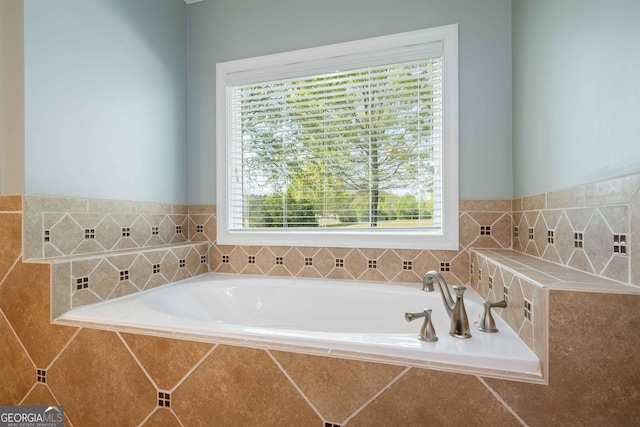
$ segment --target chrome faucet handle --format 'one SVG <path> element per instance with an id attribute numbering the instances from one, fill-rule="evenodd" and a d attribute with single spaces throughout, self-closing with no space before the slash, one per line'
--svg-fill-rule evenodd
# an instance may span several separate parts
<path id="1" fill-rule="evenodd" d="M 437 338 L 436 332 L 432 324 L 431 317 L 432 309 L 425 309 L 421 312 L 415 313 L 405 313 L 405 318 L 408 323 L 416 319 L 424 317 L 425 319 L 419 333 L 418 338 L 423 341 L 430 342 L 434 342 L 438 341 L 438 336 Z"/>
<path id="2" fill-rule="evenodd" d="M 506 308 L 508 303 L 504 300 L 497 302 L 484 302 L 484 312 L 477 330 L 487 333 L 495 333 L 499 331 L 495 325 L 495 321 L 492 315 L 491 308 Z"/>

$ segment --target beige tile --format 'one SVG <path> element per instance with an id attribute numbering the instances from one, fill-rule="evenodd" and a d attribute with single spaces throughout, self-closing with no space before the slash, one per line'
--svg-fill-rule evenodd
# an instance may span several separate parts
<path id="1" fill-rule="evenodd" d="M 52 394 L 48 387 L 44 384 L 37 384 L 25 397 L 23 401 L 21 402 L 21 406 L 59 406 L 60 404 Z"/>
<path id="2" fill-rule="evenodd" d="M 584 251 L 589 259 L 591 265 L 597 274 L 601 274 L 604 268 L 613 255 L 613 233 L 609 228 L 599 212 L 595 212 L 592 217 L 588 225 L 584 231 Z"/>
<path id="3" fill-rule="evenodd" d="M 4 277 L 11 267 L 21 254 L 22 226 L 22 215 L 19 213 L 0 213 L 0 280 Z"/>
<path id="4" fill-rule="evenodd" d="M 68 346 L 47 372 L 48 384 L 55 395 L 64 405 L 65 411 L 73 423 L 80 426 L 114 426 L 139 425 L 157 404 L 157 392 L 140 367 L 115 333 L 111 332 L 83 329 Z M 116 408 L 127 408 L 120 411 Z"/>
<path id="5" fill-rule="evenodd" d="M 9 324 L 5 321 L 3 316 L 0 316 L 0 344 L 0 366 L 4 367 L 0 371 L 0 402 L 4 405 L 17 405 L 35 383 L 35 378 L 36 368 L 31 362 L 15 336 L 11 330 Z"/>
<path id="6" fill-rule="evenodd" d="M 640 309 L 640 296 L 636 296 L 553 291 L 550 295 L 550 309 L 549 386 L 537 385 L 492 379 L 486 380 L 491 386 L 530 426 L 574 425 L 587 426 L 618 425 L 622 426 L 639 425 L 640 419 L 638 385 L 640 381 L 640 363 L 635 355 L 640 337 L 640 330 L 635 325 L 637 316 L 620 316 L 620 313 L 638 313 Z"/>
<path id="7" fill-rule="evenodd" d="M 343 422 L 355 411 L 401 373 L 404 368 L 399 366 L 342 359 L 307 355 L 286 352 L 272 351 L 270 352 L 323 417 L 324 419 L 339 423 Z"/>
<path id="8" fill-rule="evenodd" d="M 216 212 L 216 205 L 212 204 L 209 204 L 205 205 L 189 205 L 188 210 L 189 214 L 215 214 Z"/>
<path id="9" fill-rule="evenodd" d="M 143 214 L 147 214 L 160 215 L 165 214 L 165 215 L 173 213 L 173 205 L 166 203 L 139 202 L 137 212 Z"/>
<path id="10" fill-rule="evenodd" d="M 168 409 L 157 408 L 153 413 L 142 425 L 142 427 L 184 427 L 182 423 L 178 421 L 173 412 Z"/>
<path id="11" fill-rule="evenodd" d="M 22 195 L 0 195 L 0 212 L 22 212 Z"/>
<path id="12" fill-rule="evenodd" d="M 171 390 L 212 348 L 212 344 L 203 343 L 125 333 L 120 333 L 138 360 L 149 374 L 160 390 Z"/>
<path id="13" fill-rule="evenodd" d="M 590 184 L 584 185 L 585 199 L 585 206 L 598 206 L 612 204 L 628 203 L 640 189 L 640 173 L 633 174 L 602 181 Z"/>
<path id="14" fill-rule="evenodd" d="M 0 306 L 37 367 L 46 368 L 75 331 L 75 329 L 50 324 L 50 266 L 46 264 L 39 264 L 18 262 L 10 272 L 0 287 Z"/>
<path id="15" fill-rule="evenodd" d="M 71 262 L 55 264 L 51 264 L 51 318 L 54 319 L 71 309 Z"/>
<path id="16" fill-rule="evenodd" d="M 94 213 L 126 214 L 135 214 L 137 211 L 137 203 L 130 201 L 99 199 L 88 199 L 88 211 Z"/>
<path id="17" fill-rule="evenodd" d="M 580 207 L 585 206 L 586 199 L 584 186 L 578 186 L 547 193 L 547 209 L 568 208 Z"/>
<path id="18" fill-rule="evenodd" d="M 438 426 L 467 426 L 471 425 L 504 426 L 520 426 L 520 424 L 477 378 L 472 376 L 417 368 L 413 368 L 349 420 L 348 426 L 411 426 L 420 427 L 429 425 Z"/>
<path id="19" fill-rule="evenodd" d="M 65 255 L 69 255 L 73 253 L 79 245 L 83 242 L 84 236 L 84 229 L 70 216 L 66 214 L 50 231 L 50 242 Z M 39 233 L 39 241 L 42 241 L 42 230 Z"/>
<path id="20" fill-rule="evenodd" d="M 547 200 L 546 200 L 547 194 L 543 193 L 544 194 L 540 194 L 524 197 L 522 199 L 522 210 L 525 211 L 537 210 L 546 209 Z"/>
<path id="21" fill-rule="evenodd" d="M 182 422 L 190 426 L 240 426 L 244 425 L 277 426 L 285 425 L 306 426 L 322 425 L 318 416 L 276 365 L 265 351 L 219 345 L 180 385 L 172 394 L 172 407 Z"/>

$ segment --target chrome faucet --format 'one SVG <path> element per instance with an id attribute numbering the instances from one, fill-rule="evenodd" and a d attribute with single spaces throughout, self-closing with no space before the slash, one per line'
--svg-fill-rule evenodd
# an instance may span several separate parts
<path id="1" fill-rule="evenodd" d="M 423 285 L 422 290 L 428 292 L 432 292 L 435 290 L 434 285 L 434 280 L 439 286 L 443 302 L 446 310 L 451 319 L 451 325 L 449 334 L 454 337 L 463 339 L 470 338 L 471 336 L 467 313 L 464 304 L 463 295 L 467 288 L 459 285 L 453 287 L 457 299 L 453 299 L 445 280 L 441 274 L 435 271 L 430 271 L 425 274 L 422 281 Z"/>

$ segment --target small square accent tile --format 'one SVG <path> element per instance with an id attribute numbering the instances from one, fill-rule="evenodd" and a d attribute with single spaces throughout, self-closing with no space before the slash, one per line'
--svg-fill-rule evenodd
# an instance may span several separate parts
<path id="1" fill-rule="evenodd" d="M 531 322 L 532 322 L 532 303 L 529 301 L 525 299 L 524 302 L 524 317 Z"/>
<path id="2" fill-rule="evenodd" d="M 152 226 L 151 229 L 151 233 L 154 237 L 155 236 L 159 235 L 159 227 L 157 226 Z"/>
<path id="3" fill-rule="evenodd" d="M 153 274 L 157 274 L 160 273 L 160 264 L 153 264 L 152 266 L 152 270 Z"/>
<path id="4" fill-rule="evenodd" d="M 176 224 L 175 229 L 176 234 L 182 234 L 182 227 L 181 225 L 177 225 Z"/>
<path id="5" fill-rule="evenodd" d="M 199 233 L 203 233 L 204 231 L 204 225 L 196 225 L 196 232 Z"/>
<path id="6" fill-rule="evenodd" d="M 338 268 L 344 268 L 344 259 L 342 258 L 335 258 L 335 267 Z"/>
<path id="7" fill-rule="evenodd" d="M 470 275 L 473 276 L 474 272 L 474 263 L 471 263 L 470 266 Z"/>
<path id="8" fill-rule="evenodd" d="M 491 235 L 491 226 L 480 226 L 480 235 Z"/>
<path id="9" fill-rule="evenodd" d="M 508 303 L 509 301 L 509 287 L 505 286 L 503 292 L 503 297 L 504 301 Z"/>
<path id="10" fill-rule="evenodd" d="M 81 277 L 76 279 L 76 290 L 87 289 L 88 287 L 89 281 L 89 277 Z"/>
<path id="11" fill-rule="evenodd" d="M 225 264 L 230 262 L 230 260 L 229 255 L 222 255 L 222 263 L 226 263 Z"/>
<path id="12" fill-rule="evenodd" d="M 170 398 L 170 393 L 166 392 L 159 392 L 158 395 L 158 406 L 163 407 L 169 408 L 171 406 L 170 404 L 171 396 Z"/>
<path id="13" fill-rule="evenodd" d="M 341 425 L 336 423 L 326 422 L 324 423 L 324 427 L 341 427 Z"/>
<path id="14" fill-rule="evenodd" d="M 182 268 L 186 267 L 186 259 L 180 259 L 179 262 L 179 267 Z"/>
<path id="15" fill-rule="evenodd" d="M 40 369 L 36 369 L 36 378 L 38 383 L 46 384 L 46 370 Z"/>
<path id="16" fill-rule="evenodd" d="M 493 276 L 489 276 L 488 281 L 488 286 L 490 290 L 493 290 Z"/>
<path id="17" fill-rule="evenodd" d="M 369 259 L 368 262 L 368 268 L 371 269 L 377 269 L 377 260 L 373 259 Z"/>
<path id="18" fill-rule="evenodd" d="M 256 262 L 256 257 L 253 255 L 249 255 L 248 258 L 248 263 L 251 264 L 255 264 Z"/>
<path id="19" fill-rule="evenodd" d="M 122 270 L 119 272 L 120 280 L 120 281 L 124 281 L 129 279 L 129 270 Z"/>
<path id="20" fill-rule="evenodd" d="M 413 270 L 413 261 L 409 260 L 405 260 L 407 261 L 403 261 L 403 270 Z"/>
<path id="21" fill-rule="evenodd" d="M 84 239 L 95 239 L 95 229 L 84 229 Z"/>
<path id="22" fill-rule="evenodd" d="M 478 268 L 478 280 L 481 281 L 482 281 L 482 268 Z"/>
<path id="23" fill-rule="evenodd" d="M 200 263 L 202 264 L 206 264 L 207 261 L 206 256 L 207 255 L 201 255 L 200 258 Z"/>
<path id="24" fill-rule="evenodd" d="M 574 247 L 577 248 L 583 248 L 583 233 L 581 232 L 574 232 Z"/>
<path id="25" fill-rule="evenodd" d="M 448 262 L 441 262 L 440 265 L 440 271 L 443 272 L 449 272 L 450 270 L 450 263 Z"/>
<path id="26" fill-rule="evenodd" d="M 124 237 L 130 237 L 131 235 L 131 231 L 130 227 L 123 227 L 121 230 L 121 236 Z"/>
<path id="27" fill-rule="evenodd" d="M 307 266 L 312 266 L 313 264 L 313 258 L 311 257 L 305 257 L 304 261 L 304 265 Z"/>
<path id="28" fill-rule="evenodd" d="M 50 242 L 50 230 L 44 230 L 44 242 Z"/>
<path id="29" fill-rule="evenodd" d="M 554 230 L 548 230 L 547 235 L 547 237 L 548 243 L 553 244 L 555 243 L 555 234 Z"/>
<path id="30" fill-rule="evenodd" d="M 529 228 L 528 231 L 528 236 L 529 240 L 533 240 L 534 238 L 534 228 Z"/>
<path id="31" fill-rule="evenodd" d="M 514 226 L 514 237 L 519 237 L 519 226 Z"/>
<path id="32" fill-rule="evenodd" d="M 613 252 L 617 255 L 627 255 L 627 250 L 626 235 L 614 235 Z"/>
<path id="33" fill-rule="evenodd" d="M 284 263 L 284 257 L 282 256 L 276 256 L 275 259 L 275 264 L 278 265 L 283 265 Z"/>

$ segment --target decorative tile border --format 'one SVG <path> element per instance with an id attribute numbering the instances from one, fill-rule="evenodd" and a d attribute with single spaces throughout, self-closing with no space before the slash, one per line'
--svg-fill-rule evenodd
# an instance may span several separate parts
<path id="1" fill-rule="evenodd" d="M 187 219 L 188 207 L 184 205 L 59 197 L 31 195 L 24 195 L 24 254 L 25 260 L 36 260 L 69 256 L 105 253 L 118 250 L 157 247 L 188 241 L 187 228 Z"/>
<path id="2" fill-rule="evenodd" d="M 217 245 L 215 237 L 216 219 L 216 205 L 189 206 L 189 238 L 194 241 L 206 240 L 212 243 L 210 255 L 212 271 L 247 274 L 377 281 L 419 283 L 426 272 L 432 270 L 440 271 L 449 284 L 467 284 L 469 280 L 469 250 L 473 248 L 510 248 L 512 236 L 511 200 L 461 200 L 459 217 L 460 235 L 460 249 L 456 251 L 405 250 L 346 248 L 271 247 Z"/>
<path id="3" fill-rule="evenodd" d="M 52 319 L 71 309 L 150 289 L 165 284 L 208 272 L 209 268 L 207 260 L 208 243 L 203 242 L 181 244 L 163 248 L 111 253 L 107 255 L 78 257 L 52 260 Z"/>
<path id="4" fill-rule="evenodd" d="M 640 285 L 640 173 L 599 182 L 517 199 L 513 201 L 514 236 L 512 249 L 555 263 L 624 283 Z"/>

